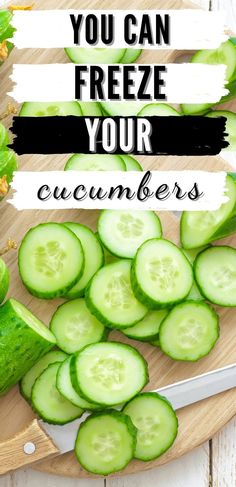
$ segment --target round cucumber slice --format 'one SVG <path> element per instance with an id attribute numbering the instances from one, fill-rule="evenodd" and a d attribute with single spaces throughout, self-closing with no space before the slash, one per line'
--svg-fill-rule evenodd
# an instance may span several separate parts
<path id="1" fill-rule="evenodd" d="M 74 154 L 67 162 L 64 169 L 65 171 L 69 170 L 84 171 L 125 171 L 126 167 L 125 163 L 121 157 L 116 155 L 100 154 Z"/>
<path id="2" fill-rule="evenodd" d="M 157 116 L 180 116 L 180 113 L 171 106 L 167 104 L 159 103 L 152 103 L 154 104 L 149 104 L 144 107 L 138 114 L 138 116 L 142 117 Z"/>
<path id="3" fill-rule="evenodd" d="M 208 104 L 207 103 L 203 104 L 181 104 L 181 108 L 184 115 L 205 115 L 213 105 L 212 103 Z"/>
<path id="4" fill-rule="evenodd" d="M 98 404 L 91 403 L 82 398 L 75 390 L 72 385 L 70 374 L 71 357 L 67 357 L 69 358 L 63 362 L 59 368 L 57 375 L 56 386 L 59 392 L 69 401 L 74 405 L 83 409 L 90 410 L 97 409 L 101 409 L 101 406 L 96 405 Z"/>
<path id="5" fill-rule="evenodd" d="M 73 232 L 79 239 L 81 243 L 83 249 L 85 262 L 83 272 L 77 283 L 65 294 L 65 298 L 73 299 L 85 295 L 85 289 L 87 285 L 95 273 L 103 266 L 104 262 L 104 252 L 99 240 L 92 230 L 86 226 L 81 224 L 73 223 L 69 222 L 64 224 L 67 228 Z"/>
<path id="6" fill-rule="evenodd" d="M 6 129 L 2 123 L 0 123 L 0 151 L 5 150 L 6 148 L 6 146 L 10 141 L 8 133 Z"/>
<path id="7" fill-rule="evenodd" d="M 14 299 L 10 299 L 3 304 L 0 308 L 0 370 L 5 372 L 0 375 L 0 395 L 4 394 L 24 376 L 28 371 L 39 359 L 43 355 L 49 351 L 56 343 L 56 339 L 49 329 L 22 304 Z"/>
<path id="8" fill-rule="evenodd" d="M 24 398 L 29 401 L 31 400 L 31 395 L 33 386 L 36 380 L 47 367 L 51 364 L 57 362 L 63 362 L 68 357 L 65 353 L 59 350 L 52 350 L 42 357 L 24 376 L 21 381 L 20 386 L 20 391 Z"/>
<path id="9" fill-rule="evenodd" d="M 135 49 L 127 48 L 123 56 L 119 62 L 122 64 L 129 64 L 133 63 L 138 59 L 142 52 L 142 49 Z"/>
<path id="10" fill-rule="evenodd" d="M 124 154 L 120 156 L 123 160 L 126 166 L 126 171 L 143 171 L 143 169 L 141 165 L 136 159 L 129 155 L 124 155 Z"/>
<path id="11" fill-rule="evenodd" d="M 45 223 L 32 228 L 27 233 L 22 241 L 19 251 L 18 260 L 20 276 L 24 284 L 31 294 L 41 298 L 50 299 L 65 294 L 78 281 L 82 274 L 84 266 L 84 256 L 82 247 L 80 241 L 73 232 L 63 225 L 55 223 Z"/>
<path id="12" fill-rule="evenodd" d="M 87 418 L 81 425 L 79 429 L 75 445 L 75 454 L 82 467 L 88 471 L 95 474 L 106 475 L 124 469 L 132 459 L 134 454 L 136 443 L 136 429 L 128 416 L 120 412 L 113 410 L 107 412 L 95 413 Z"/>
<path id="13" fill-rule="evenodd" d="M 131 261 L 127 260 L 120 260 L 120 261 L 107 265 L 98 271 L 91 280 L 86 293 L 86 303 L 91 312 L 106 326 L 119 329 L 126 328 L 135 324 L 145 317 L 148 311 L 146 307 L 137 300 L 132 290 L 130 279 Z"/>
<path id="14" fill-rule="evenodd" d="M 142 243 L 149 239 L 162 236 L 162 229 L 160 220 L 156 213 L 151 211 L 117 210 L 103 210 L 100 214 L 98 221 L 98 233 L 103 245 L 107 248 L 110 253 L 122 258 L 133 258 Z"/>
<path id="15" fill-rule="evenodd" d="M 207 303 L 193 301 L 189 301 L 175 306 L 161 324 L 159 335 L 160 345 L 162 351 L 173 359 L 181 361 L 196 361 L 208 354 L 214 346 L 219 336 L 219 319 L 217 313 Z"/>
<path id="16" fill-rule="evenodd" d="M 62 396 L 56 388 L 56 379 L 58 370 L 61 364 L 59 361 L 48 366 L 36 380 L 33 386 L 31 400 L 32 398 L 32 405 L 34 409 L 41 418 L 48 423 L 55 424 L 65 424 L 74 420 L 82 415 L 84 411 L 82 409 L 75 406 Z"/>
<path id="17" fill-rule="evenodd" d="M 185 299 L 190 291 L 193 283 L 193 274 L 192 267 L 182 251 L 170 241 L 162 239 L 152 239 L 143 243 L 138 250 L 132 266 L 132 270 L 131 281 L 134 293 L 141 302 L 152 309 L 157 309 L 161 307 L 168 307 L 173 304 L 181 301 Z"/>
<path id="18" fill-rule="evenodd" d="M 34 117 L 57 116 L 65 116 L 67 115 L 82 116 L 82 112 L 79 103 L 75 101 L 71 102 L 27 102 L 23 103 L 20 111 L 18 116 L 24 117 L 22 116 Z"/>
<path id="19" fill-rule="evenodd" d="M 102 102 L 100 103 L 102 108 L 107 115 L 114 116 L 137 116 L 138 114 L 141 110 L 146 104 L 147 103 L 141 102 L 132 101 L 130 102 L 121 102 L 117 101 L 119 102 Z"/>
<path id="20" fill-rule="evenodd" d="M 79 101 L 79 104 L 82 111 L 82 115 L 85 116 L 95 116 L 99 117 L 104 115 L 103 114 L 99 103 L 95 102 L 87 102 Z"/>
<path id="21" fill-rule="evenodd" d="M 218 210 L 212 211 L 200 211 L 196 212 L 186 211 L 182 213 L 180 225 L 180 237 L 182 246 L 186 249 L 196 248 L 204 245 L 215 239 L 214 235 L 231 215 L 236 204 L 236 187 L 233 178 L 228 175 L 226 179 L 226 196 L 228 196 L 228 201 L 222 205 Z"/>
<path id="22" fill-rule="evenodd" d="M 210 247 L 199 254 L 194 264 L 194 271 L 196 280 L 201 291 L 205 298 L 211 302 L 221 306 L 236 307 L 236 249 L 228 246 L 218 246 L 216 247 Z"/>
<path id="23" fill-rule="evenodd" d="M 4 261 L 0 257 L 0 302 L 1 304 L 4 300 L 7 294 L 9 287 L 10 280 L 10 276 L 9 271 Z"/>
<path id="24" fill-rule="evenodd" d="M 76 355 L 72 356 L 71 363 L 71 375 L 72 385 L 79 394 L 87 400 L 93 402 L 106 406 L 110 406 L 124 403 L 141 391 L 148 381 L 148 374 L 147 363 L 139 352 L 134 348 L 129 345 L 116 342 L 105 342 L 90 345 L 86 347 Z"/>
<path id="25" fill-rule="evenodd" d="M 236 68 L 236 50 L 232 42 L 228 40 L 224 43 L 222 43 L 218 49 L 212 50 L 201 50 L 195 53 L 190 62 L 196 63 L 207 64 L 226 64 L 226 80 L 231 81 L 233 75 Z"/>
<path id="26" fill-rule="evenodd" d="M 126 49 L 102 48 L 87 48 L 75 47 L 73 48 L 65 48 L 65 51 L 70 60 L 74 63 L 81 64 L 108 64 L 119 63 L 123 57 L 125 53 Z"/>
<path id="27" fill-rule="evenodd" d="M 134 455 L 136 459 L 147 461 L 157 458 L 169 449 L 174 442 L 178 432 L 178 419 L 174 410 L 169 402 L 165 398 L 154 392 L 146 392 L 140 394 L 129 402 L 123 409 L 123 412 L 129 416 L 137 429 L 137 442 Z"/>
<path id="28" fill-rule="evenodd" d="M 148 312 L 146 316 L 138 323 L 132 327 L 124 329 L 122 329 L 122 333 L 123 333 L 127 336 L 132 339 L 148 342 L 151 341 L 155 341 L 159 336 L 159 329 L 162 322 L 168 313 L 168 310 L 153 310 Z"/>
<path id="29" fill-rule="evenodd" d="M 50 328 L 56 338 L 58 346 L 67 353 L 71 354 L 80 350 L 89 344 L 98 342 L 105 339 L 107 334 L 104 325 L 96 319 L 96 317 L 91 314 L 87 307 L 84 299 L 82 298 L 69 301 L 59 306 L 53 316 L 50 323 Z"/>
<path id="30" fill-rule="evenodd" d="M 225 139 L 229 144 L 230 145 L 223 150 L 227 150 L 235 151 L 236 149 L 236 114 L 233 112 L 229 111 L 215 110 L 217 111 L 212 111 L 206 114 L 206 117 L 213 118 L 215 118 L 219 116 L 222 116 L 226 118 L 226 124 L 225 131 L 228 135 Z"/>

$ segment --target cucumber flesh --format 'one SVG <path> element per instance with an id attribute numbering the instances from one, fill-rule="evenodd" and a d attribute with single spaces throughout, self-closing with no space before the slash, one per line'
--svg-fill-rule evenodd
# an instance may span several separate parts
<path id="1" fill-rule="evenodd" d="M 119 63 L 123 57 L 125 53 L 126 49 L 102 48 L 87 48 L 75 47 L 73 48 L 65 48 L 65 51 L 70 60 L 74 63 L 81 64 L 108 64 Z"/>
<path id="2" fill-rule="evenodd" d="M 186 299 L 189 300 L 193 300 L 200 301 L 204 300 L 204 298 L 202 294 L 201 294 L 197 284 L 195 280 L 194 281 L 192 287 Z M 183 252 L 186 256 L 191 264 L 193 265 L 195 259 L 199 253 L 203 250 L 209 246 L 202 246 L 202 247 L 195 249 L 185 250 L 187 249 L 182 249 Z"/>
<path id="3" fill-rule="evenodd" d="M 107 210 L 103 210 L 100 214 L 98 221 L 98 231 L 99 237 L 103 245 L 107 248 L 110 253 L 122 258 L 133 258 L 141 244 L 148 239 L 161 237 L 162 233 L 161 223 L 157 215 L 151 211 Z"/>
<path id="4" fill-rule="evenodd" d="M 75 454 L 82 467 L 88 471 L 95 474 L 106 475 L 119 471 L 125 468 L 132 459 L 134 454 L 136 442 L 136 429 L 128 416 L 120 412 L 113 410 L 107 412 L 95 413 L 87 418 L 81 425 L 79 429 L 75 445 Z"/>
<path id="5" fill-rule="evenodd" d="M 70 369 L 71 357 L 68 357 L 68 359 L 64 361 L 61 365 L 58 370 L 56 382 L 56 386 L 59 392 L 69 401 L 74 405 L 83 409 L 86 410 L 100 409 L 101 407 L 96 404 L 88 402 L 79 395 L 75 390 L 72 385 L 70 374 Z"/>
<path id="6" fill-rule="evenodd" d="M 26 400 L 31 401 L 31 395 L 33 386 L 36 380 L 47 367 L 51 364 L 57 362 L 62 362 L 68 357 L 65 353 L 59 350 L 52 350 L 42 357 L 24 376 L 21 381 L 20 385 L 20 389 L 21 393 Z"/>
<path id="7" fill-rule="evenodd" d="M 226 80 L 231 81 L 236 68 L 236 50 L 232 42 L 228 40 L 224 43 L 217 49 L 213 50 L 201 50 L 195 53 L 190 62 L 196 63 L 207 64 L 226 64 Z"/>
<path id="8" fill-rule="evenodd" d="M 216 118 L 220 116 L 225 117 L 226 119 L 226 124 L 225 131 L 228 135 L 224 138 L 229 144 L 230 145 L 223 150 L 227 150 L 235 151 L 236 149 L 236 114 L 233 112 L 227 111 L 217 110 L 215 111 L 211 111 L 205 115 L 209 118 Z"/>
<path id="9" fill-rule="evenodd" d="M 137 429 L 137 442 L 134 455 L 136 459 L 144 461 L 149 461 L 158 457 L 168 450 L 172 445 L 177 435 L 178 429 L 178 419 L 171 405 L 165 398 L 154 392 L 148 392 L 140 394 L 129 402 L 123 409 L 123 412 L 129 416 Z"/>
<path id="10" fill-rule="evenodd" d="M 80 241 L 75 234 L 63 225 L 55 223 L 45 223 L 32 228 L 28 232 L 25 236 L 20 246 L 18 259 L 20 276 L 24 284 L 31 294 L 41 298 L 50 299 L 65 294 L 78 281 L 82 274 L 84 266 L 84 256 L 82 247 Z"/>
<path id="11" fill-rule="evenodd" d="M 83 116 L 94 116 L 98 117 L 103 116 L 100 106 L 100 104 L 96 102 L 86 102 L 80 101 L 79 103 L 82 113 Z"/>
<path id="12" fill-rule="evenodd" d="M 152 103 L 154 104 L 149 104 L 144 107 L 138 114 L 139 117 L 160 116 L 180 116 L 180 113 L 171 106 L 167 104 L 157 103 Z"/>
<path id="13" fill-rule="evenodd" d="M 59 306 L 51 319 L 50 328 L 56 338 L 58 346 L 66 353 L 71 354 L 78 351 L 87 345 L 101 341 L 106 337 L 106 333 L 104 325 L 97 320 L 89 311 L 83 298 L 79 298 L 65 303 Z"/>
<path id="14" fill-rule="evenodd" d="M 141 165 L 136 159 L 129 155 L 121 155 L 120 157 L 122 158 L 126 166 L 126 171 L 143 171 L 143 169 Z"/>
<path id="15" fill-rule="evenodd" d="M 226 179 L 226 190 L 225 194 L 228 196 L 228 201 L 221 206 L 218 210 L 212 211 L 202 211 L 196 212 L 186 211 L 182 213 L 180 227 L 180 237 L 182 246 L 186 249 L 196 248 L 205 245 L 214 240 L 214 235 L 221 227 L 231 215 L 236 205 L 236 186 L 232 177 L 228 175 Z"/>
<path id="16" fill-rule="evenodd" d="M 106 115 L 115 116 L 137 116 L 141 109 L 147 104 L 143 102 L 130 101 L 132 102 L 101 102 L 102 109 L 108 114 Z"/>
<path id="17" fill-rule="evenodd" d="M 127 48 L 123 56 L 119 62 L 122 64 L 130 64 L 135 62 L 139 57 L 141 55 L 142 49 L 135 49 Z"/>
<path id="18" fill-rule="evenodd" d="M 132 265 L 132 270 L 131 281 L 134 293 L 141 302 L 152 309 L 157 309 L 161 307 L 168 307 L 173 304 L 181 301 L 185 299 L 189 293 L 193 283 L 193 274 L 192 267 L 182 251 L 175 245 L 169 241 L 164 239 L 152 239 L 143 243 L 139 248 Z"/>
<path id="19" fill-rule="evenodd" d="M 78 102 L 74 101 L 75 102 L 24 102 L 19 113 L 19 116 L 35 117 L 56 116 L 65 116 L 67 115 L 82 116 L 82 112 L 80 106 Z"/>
<path id="20" fill-rule="evenodd" d="M 82 154 L 74 154 L 67 162 L 64 169 L 65 171 L 69 170 L 82 171 L 125 171 L 126 169 L 125 163 L 121 157 L 117 155 L 99 154 L 88 154 L 90 155 Z"/>
<path id="21" fill-rule="evenodd" d="M 181 108 L 184 115 L 205 115 L 214 104 L 210 103 L 206 103 L 204 104 L 181 104 Z"/>
<path id="22" fill-rule="evenodd" d="M 127 336 L 132 339 L 143 341 L 154 341 L 158 339 L 160 326 L 163 320 L 169 312 L 166 310 L 150 310 L 147 314 L 141 321 L 132 327 L 124 329 L 122 329 L 122 333 L 123 333 Z"/>
<path id="23" fill-rule="evenodd" d="M 85 289 L 87 285 L 95 273 L 103 266 L 104 262 L 104 254 L 103 249 L 97 236 L 93 233 L 91 229 L 84 225 L 75 223 L 68 222 L 63 224 L 76 235 L 79 239 L 81 243 L 83 249 L 85 262 L 83 272 L 81 276 L 77 282 L 64 296 L 69 299 L 73 299 L 85 295 Z"/>
<path id="24" fill-rule="evenodd" d="M 56 388 L 56 379 L 58 370 L 62 362 L 57 362 L 49 365 L 36 380 L 32 389 L 32 404 L 34 409 L 41 418 L 48 423 L 55 424 L 65 424 L 79 417 L 83 414 L 83 410 L 75 406 L 62 396 Z"/>
<path id="25" fill-rule="evenodd" d="M 72 356 L 71 363 L 71 378 L 73 386 L 78 393 L 88 401 L 97 403 L 101 405 L 111 406 L 123 403 L 135 396 L 146 384 L 148 380 L 148 374 L 147 363 L 138 351 L 129 345 L 124 344 L 117 342 L 105 342 L 89 345 L 76 355 Z"/>
<path id="26" fill-rule="evenodd" d="M 0 302 L 1 304 L 4 300 L 7 294 L 9 287 L 10 280 L 10 276 L 9 271 L 4 261 L 0 257 Z"/>
<path id="27" fill-rule="evenodd" d="M 4 372 L 0 375 L 0 395 L 4 394 L 24 376 L 36 362 L 56 344 L 55 338 L 48 328 L 23 305 L 14 299 L 10 299 L 3 304 L 0 308 L 0 347 L 1 351 L 0 358 L 0 370 Z"/>
<path id="28" fill-rule="evenodd" d="M 103 323 L 108 327 L 122 329 L 133 325 L 143 319 L 147 312 L 147 308 L 137 300 L 132 290 L 130 281 L 131 261 L 127 260 L 121 260 L 114 263 L 107 265 L 98 271 L 92 279 L 86 293 L 86 303 L 91 312 Z"/>
<path id="29" fill-rule="evenodd" d="M 208 354 L 214 346 L 219 336 L 219 318 L 215 311 L 206 303 L 193 301 L 189 301 L 178 305 L 173 308 L 161 324 L 159 336 L 161 350 L 172 359 L 182 361 L 196 361 Z"/>
<path id="30" fill-rule="evenodd" d="M 194 271 L 196 280 L 202 293 L 209 302 L 223 306 L 236 307 L 236 249 L 228 246 L 218 246 L 216 247 L 211 247 L 199 254 L 194 264 Z"/>

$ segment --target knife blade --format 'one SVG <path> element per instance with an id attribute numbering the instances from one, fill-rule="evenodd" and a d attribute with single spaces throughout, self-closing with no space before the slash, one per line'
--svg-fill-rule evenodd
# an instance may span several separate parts
<path id="1" fill-rule="evenodd" d="M 202 374 L 189 379 L 183 380 L 155 390 L 155 391 L 164 396 L 170 401 L 174 409 L 179 409 L 230 389 L 236 387 L 236 363 L 231 365 Z M 68 424 L 61 426 L 49 424 L 41 420 L 39 422 L 42 427 L 54 442 L 56 446 L 60 449 L 61 453 L 65 453 L 72 450 L 74 447 L 78 429 L 80 425 L 90 414 L 86 412 L 83 416 Z"/>

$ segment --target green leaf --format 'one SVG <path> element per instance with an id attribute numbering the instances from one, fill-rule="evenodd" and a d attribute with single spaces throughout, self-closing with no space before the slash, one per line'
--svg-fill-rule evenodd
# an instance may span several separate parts
<path id="1" fill-rule="evenodd" d="M 1 37 L 6 30 L 7 30 L 12 19 L 12 14 L 10 11 L 6 10 L 0 10 L 0 35 Z"/>

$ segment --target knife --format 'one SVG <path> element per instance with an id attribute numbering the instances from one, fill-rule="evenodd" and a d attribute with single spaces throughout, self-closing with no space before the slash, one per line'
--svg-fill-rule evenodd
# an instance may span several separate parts
<path id="1" fill-rule="evenodd" d="M 37 419 L 35 419 L 22 431 L 10 439 L 0 443 L 0 474 L 4 474 L 10 471 L 33 463 L 41 460 L 73 450 L 79 426 L 90 414 L 86 413 L 82 417 L 72 422 L 62 426 L 49 424 Z M 155 391 L 164 396 L 170 401 L 174 409 L 179 409 L 230 389 L 236 387 L 236 363 L 189 379 L 177 382 L 167 386 L 160 388 Z"/>

